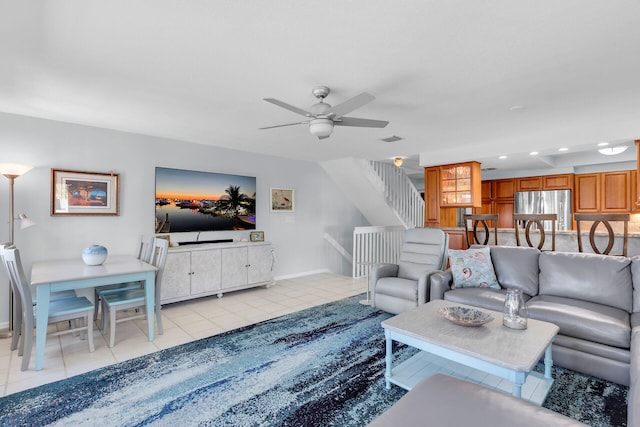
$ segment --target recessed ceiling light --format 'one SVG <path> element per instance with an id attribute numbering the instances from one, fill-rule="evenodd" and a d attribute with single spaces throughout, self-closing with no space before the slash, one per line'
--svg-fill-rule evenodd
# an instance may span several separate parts
<path id="1" fill-rule="evenodd" d="M 601 147 L 609 145 L 609 143 L 607 142 L 601 142 L 597 144 L 597 146 Z"/>
<path id="2" fill-rule="evenodd" d="M 628 147 L 623 145 L 624 146 L 617 146 L 613 147 L 601 148 L 598 150 L 601 154 L 606 155 L 615 155 L 620 154 L 627 150 Z"/>
<path id="3" fill-rule="evenodd" d="M 499 159 L 505 159 L 508 157 L 506 155 L 503 155 L 499 156 Z"/>
<path id="4" fill-rule="evenodd" d="M 540 154 L 536 151 L 533 151 L 529 153 L 532 157 L 533 156 Z"/>
<path id="5" fill-rule="evenodd" d="M 564 147 L 560 148 L 557 150 L 561 152 L 568 151 L 568 148 Z"/>

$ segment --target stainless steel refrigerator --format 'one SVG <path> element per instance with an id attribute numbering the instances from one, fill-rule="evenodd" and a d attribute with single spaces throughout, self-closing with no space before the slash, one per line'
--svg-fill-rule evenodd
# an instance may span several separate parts
<path id="1" fill-rule="evenodd" d="M 572 203 L 571 190 L 547 190 L 543 191 L 532 191 L 516 192 L 514 196 L 515 205 L 513 210 L 517 214 L 547 214 L 556 213 L 558 216 L 556 223 L 556 230 L 571 230 L 572 226 Z M 545 230 L 551 229 L 551 225 L 550 221 L 543 222 Z"/>

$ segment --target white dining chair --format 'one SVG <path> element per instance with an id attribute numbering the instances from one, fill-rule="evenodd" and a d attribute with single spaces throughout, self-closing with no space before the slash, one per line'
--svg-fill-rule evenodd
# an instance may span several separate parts
<path id="1" fill-rule="evenodd" d="M 3 267 L 7 275 L 11 291 L 13 294 L 12 304 L 13 304 L 12 310 L 13 328 L 12 340 L 10 348 L 12 351 L 16 350 L 21 333 L 20 333 L 22 326 L 22 310 L 20 294 L 15 289 L 15 285 L 11 279 L 5 258 L 4 250 L 12 246 L 8 243 L 0 244 L 0 258 L 2 261 Z"/>
<path id="2" fill-rule="evenodd" d="M 103 292 L 114 290 L 114 289 L 123 290 L 135 289 L 144 287 L 140 281 L 136 282 L 131 282 L 119 284 L 107 285 L 94 288 L 94 320 L 97 320 L 98 314 L 100 310 Z M 155 237 L 145 238 L 143 237 L 140 242 L 138 248 L 137 258 L 148 263 L 153 252 L 152 249 L 154 243 Z M 104 326 L 104 319 L 102 319 L 103 324 Z"/>
<path id="3" fill-rule="evenodd" d="M 14 247 L 3 248 L 3 258 L 9 274 L 10 280 L 14 287 L 14 292 L 19 293 L 22 316 L 22 330 L 19 353 L 23 357 L 21 370 L 26 371 L 28 367 L 33 346 L 36 308 L 33 304 L 30 286 L 25 277 L 20 257 L 19 250 Z M 49 324 L 67 321 L 72 321 L 74 325 L 80 325 L 59 330 L 47 334 L 53 336 L 81 331 L 86 332 L 90 352 L 94 352 L 93 333 L 93 314 L 94 308 L 93 303 L 83 296 L 51 300 L 49 304 Z"/>
<path id="4" fill-rule="evenodd" d="M 20 294 L 11 279 L 5 259 L 4 250 L 14 246 L 8 243 L 0 244 L 0 258 L 2 261 L 3 268 L 7 275 L 9 283 L 13 296 L 12 300 L 13 304 L 12 316 L 13 320 L 13 328 L 12 339 L 10 348 L 12 351 L 16 350 L 22 333 L 22 306 Z M 50 300 L 53 300 L 69 298 L 75 298 L 77 294 L 72 290 L 51 293 Z M 35 300 L 33 300 L 31 305 L 35 305 Z"/>
<path id="5" fill-rule="evenodd" d="M 103 316 L 102 329 L 105 330 L 107 324 L 105 321 L 107 314 L 109 319 L 108 325 L 109 329 L 109 347 L 113 347 L 115 342 L 115 335 L 116 323 L 145 317 L 154 313 L 142 313 L 124 317 L 117 319 L 117 312 L 127 310 L 135 309 L 137 314 L 137 310 L 144 310 L 146 301 L 144 288 L 135 288 L 133 289 L 115 289 L 102 292 L 102 306 Z M 155 280 L 155 316 L 158 328 L 158 334 L 163 334 L 161 311 L 161 283 L 168 250 L 168 240 L 155 237 L 154 241 L 151 258 L 149 262 L 157 268 Z"/>

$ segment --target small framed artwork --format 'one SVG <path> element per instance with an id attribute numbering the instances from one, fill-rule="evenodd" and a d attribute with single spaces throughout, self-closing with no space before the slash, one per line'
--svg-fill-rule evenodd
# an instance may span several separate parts
<path id="1" fill-rule="evenodd" d="M 271 212 L 294 212 L 294 189 L 271 188 Z"/>
<path id="2" fill-rule="evenodd" d="M 119 175 L 114 173 L 89 172 L 51 169 L 51 216 L 84 215 L 119 215 Z"/>
<path id="3" fill-rule="evenodd" d="M 264 240 L 264 232 L 262 231 L 254 231 L 250 232 L 250 241 L 255 242 L 263 242 Z"/>

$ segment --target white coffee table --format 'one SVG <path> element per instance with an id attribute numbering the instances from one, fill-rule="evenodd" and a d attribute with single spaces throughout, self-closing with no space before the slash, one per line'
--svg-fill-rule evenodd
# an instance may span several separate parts
<path id="1" fill-rule="evenodd" d="M 527 330 L 515 330 L 502 326 L 502 313 L 483 309 L 481 310 L 493 314 L 494 320 L 482 326 L 476 327 L 459 326 L 442 317 L 438 312 L 441 307 L 465 305 L 439 300 L 435 300 L 382 322 L 386 340 L 386 388 L 392 383 L 408 390 L 423 379 L 436 372 L 444 373 L 524 398 L 540 405 L 549 391 L 553 380 L 551 375 L 552 361 L 551 344 L 559 329 L 555 324 L 529 319 Z M 392 366 L 393 359 L 392 346 L 394 340 L 422 350 L 421 352 L 395 367 Z M 545 375 L 531 371 L 544 354 Z"/>

